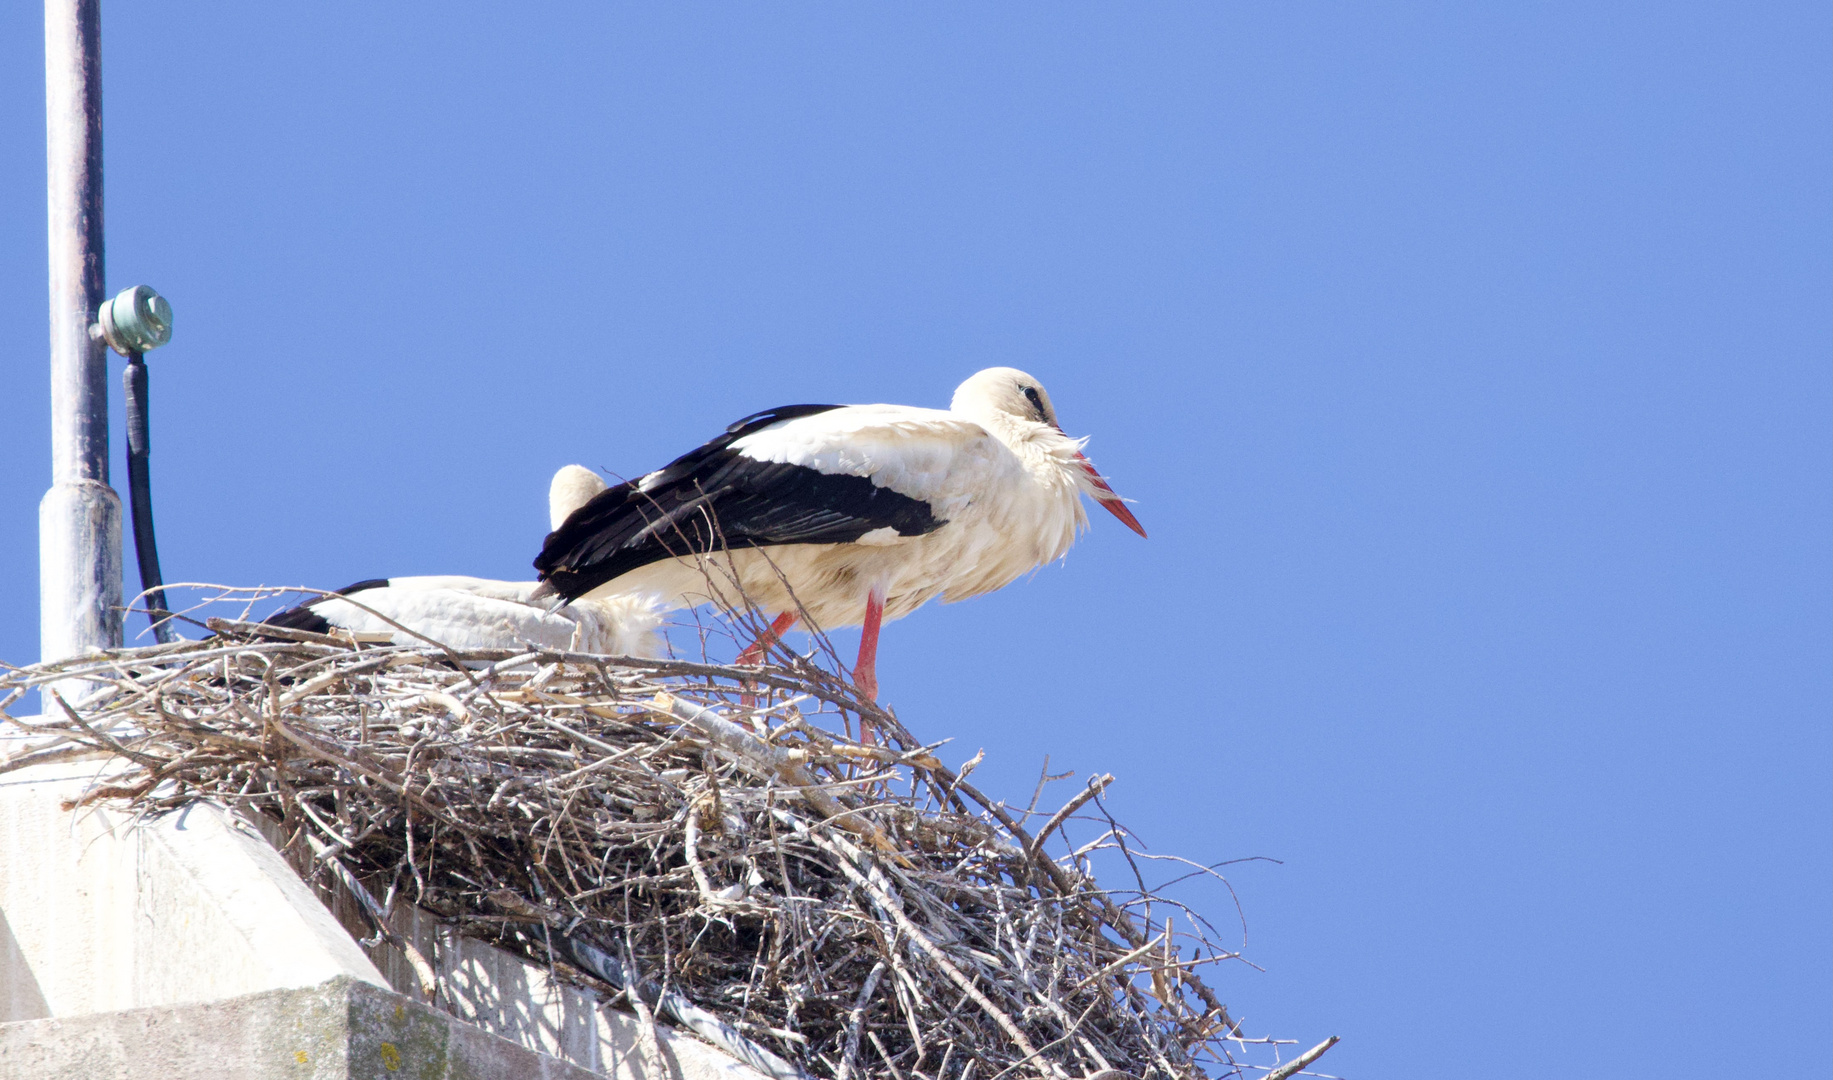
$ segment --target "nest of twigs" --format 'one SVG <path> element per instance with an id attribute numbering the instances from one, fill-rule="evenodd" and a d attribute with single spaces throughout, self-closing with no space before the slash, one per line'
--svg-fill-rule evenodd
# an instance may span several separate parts
<path id="1" fill-rule="evenodd" d="M 13 670 L 0 680 L 0 706 L 45 686 L 44 717 L 21 725 L 43 739 L 0 770 L 103 750 L 127 761 L 83 801 L 125 800 L 150 813 L 206 798 L 280 822 L 291 844 L 309 844 L 313 873 L 335 875 L 376 906 L 411 901 L 460 928 L 539 962 L 577 967 L 636 1010 L 656 1009 L 773 1073 L 786 1075 L 983 1080 L 1006 1076 L 1083 1077 L 1109 1070 L 1165 1079 L 1239 1073 L 1246 1040 L 1195 969 L 1235 954 L 1212 943 L 1207 924 L 1170 900 L 1096 884 L 1090 860 L 1100 850 L 1137 854 L 1099 802 L 1109 777 L 1095 777 L 1055 812 L 1017 811 L 991 799 L 816 659 L 777 648 L 764 668 L 535 651 L 458 653 L 429 645 L 377 645 L 213 620 L 218 636 Z M 90 693 L 74 708 L 49 691 L 85 680 Z"/>

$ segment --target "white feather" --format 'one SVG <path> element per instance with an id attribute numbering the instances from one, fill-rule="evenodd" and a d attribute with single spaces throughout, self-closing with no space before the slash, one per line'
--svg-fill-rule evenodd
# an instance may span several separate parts
<path id="1" fill-rule="evenodd" d="M 993 591 L 1064 555 L 1088 520 L 1079 497 L 1090 490 L 1079 451 L 1083 443 L 1059 431 L 1045 396 L 1042 420 L 1022 392 L 1027 385 L 1042 394 L 1034 379 L 1012 369 L 989 369 L 963 383 L 948 411 L 892 405 L 849 406 L 778 422 L 734 441 L 732 449 L 758 461 L 790 463 L 833 474 L 868 477 L 877 485 L 926 502 L 945 525 L 923 536 L 904 537 L 889 529 L 874 530 L 855 543 L 785 545 L 666 560 L 626 573 L 587 595 L 595 597 L 636 591 L 661 596 L 671 605 L 690 606 L 710 602 L 731 608 L 746 598 L 767 612 L 794 610 L 797 602 L 824 628 L 862 623 L 868 590 L 883 587 L 886 620 L 904 616 L 934 597 L 950 602 Z"/>
<path id="2" fill-rule="evenodd" d="M 424 644 L 427 638 L 456 650 L 540 647 L 587 653 L 656 657 L 665 654 L 659 630 L 665 607 L 659 597 L 614 591 L 550 611 L 548 602 L 531 600 L 537 581 L 515 582 L 449 575 L 390 578 L 388 585 L 314 603 L 311 610 L 338 628 L 357 634 L 386 635 L 397 645 Z M 560 468 L 549 485 L 550 520 L 553 527 L 608 486 L 596 473 L 575 464 Z"/>
<path id="3" fill-rule="evenodd" d="M 652 598 L 622 595 L 578 602 L 553 612 L 529 599 L 537 583 L 499 581 L 460 576 L 392 577 L 388 585 L 314 603 L 313 611 L 338 628 L 359 634 L 387 634 L 394 644 L 424 644 L 427 638 L 457 650 L 538 647 L 580 652 L 651 657 L 661 655 L 661 644 L 656 632 L 663 619 L 662 607 Z"/>

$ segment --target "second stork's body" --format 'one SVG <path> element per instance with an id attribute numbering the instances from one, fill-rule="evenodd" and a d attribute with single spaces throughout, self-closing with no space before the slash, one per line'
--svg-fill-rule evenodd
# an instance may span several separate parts
<path id="1" fill-rule="evenodd" d="M 663 655 L 663 643 L 656 632 L 664 617 L 654 598 L 610 593 L 554 611 L 534 598 L 538 582 L 492 580 L 468 576 L 438 575 L 366 580 L 270 616 L 265 625 L 325 634 L 339 631 L 408 646 L 432 641 L 460 650 L 536 647 L 591 653 L 653 657 Z M 599 476 L 580 466 L 568 465 L 557 472 L 549 486 L 550 523 L 554 527 L 607 486 Z"/>
<path id="2" fill-rule="evenodd" d="M 1050 399 L 1036 379 L 1013 368 L 982 370 L 959 387 L 948 411 L 891 405 L 784 407 L 756 414 L 661 469 L 596 495 L 549 535 L 535 564 L 546 591 L 569 600 L 612 592 L 655 595 L 676 606 L 750 604 L 777 617 L 779 633 L 803 613 L 821 627 L 865 626 L 855 677 L 867 694 L 876 693 L 873 665 L 879 623 L 906 615 L 934 597 L 952 602 L 996 590 L 1065 553 L 1088 522 L 1079 498 L 1089 494 L 1143 537 L 1143 529 L 1058 424 Z"/>

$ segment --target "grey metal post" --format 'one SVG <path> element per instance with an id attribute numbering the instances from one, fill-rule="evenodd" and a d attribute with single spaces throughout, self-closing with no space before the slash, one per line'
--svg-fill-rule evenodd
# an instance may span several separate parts
<path id="1" fill-rule="evenodd" d="M 95 313 L 104 299 L 104 273 L 99 0 L 45 0 L 52 439 L 52 485 L 40 505 L 41 656 L 47 661 L 80 654 L 90 648 L 119 646 L 122 638 L 121 500 L 109 485 L 106 345 L 90 332 Z"/>

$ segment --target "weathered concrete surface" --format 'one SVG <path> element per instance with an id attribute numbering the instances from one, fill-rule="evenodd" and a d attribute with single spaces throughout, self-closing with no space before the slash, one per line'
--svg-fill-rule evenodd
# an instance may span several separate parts
<path id="1" fill-rule="evenodd" d="M 96 763 L 41 767 L 0 777 L 0 962 L 0 1022 L 214 1000 L 274 989 L 313 986 L 344 975 L 387 989 L 385 978 L 267 841 L 217 808 L 203 804 L 134 826 L 112 808 L 61 809 L 99 771 Z"/>
<path id="2" fill-rule="evenodd" d="M 638 1021 L 628 1013 L 603 1007 L 594 994 L 555 978 L 549 970 L 487 943 L 462 936 L 424 911 L 402 904 L 390 924 L 426 956 L 439 977 L 439 1006 L 455 1016 L 520 1044 L 620 1080 L 651 1080 L 640 1049 Z M 697 1039 L 660 1025 L 654 1030 L 669 1080 L 763 1080 L 762 1074 Z M 395 947 L 384 942 L 369 952 L 380 969 L 398 976 L 396 989 L 417 1000 L 425 1000 L 408 966 Z"/>
<path id="3" fill-rule="evenodd" d="M 401 951 L 386 941 L 364 951 L 353 935 L 369 933 L 350 896 L 328 886 L 313 892 L 274 846 L 285 839 L 271 823 L 257 828 L 207 803 L 137 824 L 106 807 L 65 811 L 60 804 L 79 795 L 105 766 L 94 760 L 0 774 L 0 1021 L 31 1022 L 0 1025 L 0 1076 L 426 1076 L 491 1077 L 602 1075 L 622 1080 L 762 1080 L 762 1075 L 703 1042 L 660 1026 L 653 1032 L 664 1076 L 651 1075 L 636 1018 L 601 1005 L 596 996 L 506 951 L 459 935 L 429 914 L 402 903 L 390 917 L 394 930 L 427 958 L 439 976 L 438 1000 L 428 1000 Z M 541 1063 L 449 1073 L 357 1072 L 372 1041 L 378 1055 L 403 1052 L 416 1017 L 436 1017 L 439 1027 L 429 1034 L 454 1062 L 492 1062 L 496 1041 L 519 1047 Z M 307 1058 L 276 1073 L 243 1069 L 286 1031 L 303 1038 L 324 1031 L 325 1050 L 287 1043 Z M 326 1026 L 341 1006 L 312 1004 L 340 985 L 353 1010 L 381 1000 L 388 1015 L 340 1029 Z M 384 1023 L 399 1005 L 406 1034 Z M 109 1062 L 108 1071 L 81 1065 L 90 1059 Z M 129 1054 L 145 1056 L 145 1071 L 132 1064 Z"/>
<path id="4" fill-rule="evenodd" d="M 588 1080 L 596 1074 L 525 1048 L 394 993 L 342 976 L 316 987 L 272 991 L 201 1004 L 166 1006 L 0 1024 L 0 1080 L 358 1080 Z"/>
<path id="5" fill-rule="evenodd" d="M 203 1001 L 295 986 L 313 986 L 343 974 L 387 989 L 387 981 L 263 837 L 206 804 L 132 826 L 113 808 L 65 810 L 58 805 L 98 772 L 94 764 L 37 767 L 0 778 L 0 912 L 8 931 L 0 954 L 0 1019 L 24 1019 Z"/>

